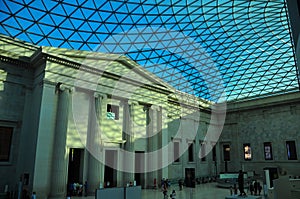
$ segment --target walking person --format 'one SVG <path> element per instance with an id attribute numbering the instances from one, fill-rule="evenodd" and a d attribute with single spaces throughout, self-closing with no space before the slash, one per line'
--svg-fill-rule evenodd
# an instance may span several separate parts
<path id="1" fill-rule="evenodd" d="M 174 189 L 170 195 L 170 198 L 172 199 L 176 199 L 176 191 Z"/>
<path id="2" fill-rule="evenodd" d="M 165 182 L 163 185 L 163 193 L 164 199 L 168 199 L 167 186 Z"/>
<path id="3" fill-rule="evenodd" d="M 240 193 L 239 197 L 240 196 L 246 196 L 246 194 L 244 190 L 244 179 L 242 170 L 239 171 L 238 180 L 238 186 Z"/>
<path id="4" fill-rule="evenodd" d="M 84 188 L 84 193 L 85 197 L 87 197 L 88 191 L 88 185 L 87 181 L 85 181 Z"/>

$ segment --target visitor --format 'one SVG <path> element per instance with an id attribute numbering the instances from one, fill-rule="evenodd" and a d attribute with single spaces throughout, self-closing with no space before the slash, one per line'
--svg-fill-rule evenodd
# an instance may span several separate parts
<path id="1" fill-rule="evenodd" d="M 162 178 L 161 182 L 161 186 L 162 192 L 164 190 L 165 180 L 165 178 Z"/>
<path id="2" fill-rule="evenodd" d="M 88 191 L 88 185 L 87 181 L 85 181 L 84 188 L 84 193 L 85 197 L 87 197 Z"/>
<path id="3" fill-rule="evenodd" d="M 262 188 L 262 187 L 258 181 L 257 185 L 258 193 L 259 196 L 261 194 Z"/>
<path id="4" fill-rule="evenodd" d="M 178 181 L 179 187 L 180 192 L 183 188 L 183 183 L 182 179 L 179 179 Z"/>
<path id="5" fill-rule="evenodd" d="M 165 182 L 163 185 L 163 194 L 164 198 L 168 198 L 167 193 L 167 185 Z"/>
<path id="6" fill-rule="evenodd" d="M 243 175 L 244 175 L 242 171 L 243 170 L 240 170 L 238 176 L 238 187 L 240 192 L 240 196 L 246 196 L 246 194 L 244 190 L 244 179 Z"/>
<path id="7" fill-rule="evenodd" d="M 256 180 L 254 182 L 254 195 L 257 195 L 258 188 L 258 184 Z"/>
<path id="8" fill-rule="evenodd" d="M 170 198 L 172 199 L 176 199 L 176 193 L 174 189 L 170 195 Z"/>
<path id="9" fill-rule="evenodd" d="M 234 189 L 233 187 L 234 191 L 234 195 L 237 195 L 238 193 L 236 184 L 234 184 Z"/>
<path id="10" fill-rule="evenodd" d="M 233 188 L 234 187 L 230 186 L 230 196 L 233 196 Z"/>
<path id="11" fill-rule="evenodd" d="M 254 192 L 254 188 L 253 183 L 250 183 L 249 187 L 250 186 L 249 190 L 250 188 L 250 193 L 252 196 Z"/>

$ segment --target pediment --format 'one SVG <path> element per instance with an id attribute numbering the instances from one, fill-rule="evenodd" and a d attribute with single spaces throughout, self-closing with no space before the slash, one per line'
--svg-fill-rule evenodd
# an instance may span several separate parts
<path id="1" fill-rule="evenodd" d="M 175 90 L 174 88 L 155 75 L 148 71 L 138 64 L 124 55 L 110 54 L 95 52 L 82 51 L 65 49 L 56 49 L 52 47 L 43 47 L 43 52 L 50 55 L 73 63 L 77 63 L 80 67 L 82 69 L 88 68 L 88 70 L 93 70 L 100 76 L 102 75 L 112 79 L 128 83 L 129 84 L 142 85 L 154 87 L 158 89 L 167 91 L 171 93 Z"/>
<path id="2" fill-rule="evenodd" d="M 91 75 L 103 75 L 109 79 L 121 81 L 127 84 L 140 85 L 153 89 L 158 89 L 167 93 L 171 93 L 175 91 L 175 89 L 164 81 L 129 58 L 123 55 L 113 54 L 108 54 L 99 52 L 95 52 L 76 50 L 62 48 L 38 46 L 16 39 L 11 38 L 4 35 L 0 35 L 0 51 L 2 56 L 28 63 L 33 66 L 43 57 L 51 57 L 52 60 L 56 60 L 59 64 L 53 64 L 50 66 L 46 66 L 46 71 L 52 73 L 60 74 L 74 78 L 74 70 L 79 70 L 83 69 L 89 71 Z M 64 66 L 70 66 L 69 69 L 61 67 Z"/>

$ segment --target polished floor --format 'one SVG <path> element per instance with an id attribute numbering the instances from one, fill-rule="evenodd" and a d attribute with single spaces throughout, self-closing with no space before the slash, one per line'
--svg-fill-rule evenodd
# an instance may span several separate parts
<path id="1" fill-rule="evenodd" d="M 225 199 L 225 195 L 226 196 L 230 195 L 230 190 L 228 189 L 218 188 L 215 183 L 209 183 L 205 184 L 201 184 L 196 186 L 196 188 L 188 188 L 184 187 L 182 191 L 179 191 L 179 187 L 177 186 L 170 187 L 168 191 L 169 196 L 171 192 L 174 188 L 176 192 L 176 199 Z M 163 193 L 159 190 L 142 190 L 142 199 L 163 199 Z"/>
<path id="2" fill-rule="evenodd" d="M 207 183 L 205 184 L 201 184 L 196 186 L 196 188 L 188 188 L 184 187 L 182 191 L 179 191 L 179 187 L 174 185 L 170 187 L 168 191 L 168 195 L 170 195 L 172 190 L 175 189 L 176 193 L 176 199 L 225 199 L 225 197 L 230 195 L 230 190 L 228 189 L 216 187 L 216 183 Z M 157 189 L 158 190 L 147 189 L 143 189 L 142 192 L 142 199 L 163 199 L 163 194 L 161 190 Z M 84 199 L 93 199 L 96 197 L 94 196 L 89 196 L 87 197 L 72 197 L 72 199 Z"/>

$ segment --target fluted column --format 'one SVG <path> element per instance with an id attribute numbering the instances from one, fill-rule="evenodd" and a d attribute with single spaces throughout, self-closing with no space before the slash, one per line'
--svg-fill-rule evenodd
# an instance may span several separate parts
<path id="1" fill-rule="evenodd" d="M 160 131 L 161 129 L 162 134 L 161 138 L 162 142 L 162 146 L 161 147 L 165 149 L 162 152 L 162 161 L 164 166 L 165 166 L 162 170 L 162 176 L 165 176 L 167 179 L 169 176 L 168 171 L 168 167 L 165 165 L 168 165 L 169 159 L 169 152 L 168 147 L 164 147 L 168 145 L 168 128 L 167 113 L 167 109 L 161 106 L 158 112 L 158 127 Z"/>
<path id="2" fill-rule="evenodd" d="M 52 162 L 51 193 L 51 197 L 66 197 L 67 181 L 67 167 L 66 144 L 67 132 L 68 124 L 69 104 L 71 96 L 72 89 L 62 84 L 57 86 L 58 100 L 55 131 L 54 141 L 55 145 L 53 151 Z"/>
<path id="3" fill-rule="evenodd" d="M 147 179 L 148 187 L 152 187 L 154 184 L 154 179 L 156 179 L 157 184 L 160 180 L 158 178 L 157 174 L 157 170 L 155 170 L 158 166 L 158 158 L 157 153 L 150 153 L 159 150 L 158 147 L 158 134 L 160 130 L 158 127 L 158 118 L 157 116 L 159 108 L 158 106 L 153 105 L 150 107 L 148 107 L 147 112 L 147 127 L 148 147 L 147 145 L 148 154 L 151 154 L 147 160 L 147 169 L 152 172 L 147 172 Z"/>
<path id="4" fill-rule="evenodd" d="M 134 180 L 134 170 L 133 170 L 135 165 L 134 160 L 134 133 L 133 131 L 134 107 L 137 103 L 138 102 L 126 101 L 124 102 L 123 111 L 123 120 L 124 118 L 123 127 L 123 139 L 127 141 L 125 142 L 124 146 L 124 150 L 130 153 L 125 153 L 127 154 L 124 160 L 124 170 L 127 171 L 132 171 L 130 172 L 124 172 L 123 178 L 125 183 Z"/>
<path id="5" fill-rule="evenodd" d="M 97 93 L 95 93 L 91 98 L 90 103 L 89 126 L 89 130 L 87 140 L 87 147 L 89 151 L 88 164 L 88 179 L 87 179 L 89 186 L 89 191 L 94 192 L 95 189 L 99 187 L 100 181 L 104 180 L 103 179 L 102 172 L 103 174 L 103 165 L 100 161 L 103 157 L 101 156 L 102 154 L 101 128 L 103 116 L 103 112 L 102 109 L 103 103 L 106 98 L 106 95 Z"/>
<path id="6" fill-rule="evenodd" d="M 158 170 L 158 176 L 160 179 L 163 178 L 168 178 L 168 167 L 163 167 L 167 165 L 169 157 L 168 154 L 168 148 L 164 148 L 168 143 L 168 136 L 167 119 L 166 121 L 167 115 L 167 111 L 162 107 L 161 106 L 157 112 L 157 125 L 159 130 L 158 137 L 158 148 L 159 148 L 163 149 L 160 154 L 158 154 L 158 167 L 162 169 Z"/>

